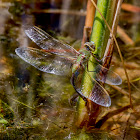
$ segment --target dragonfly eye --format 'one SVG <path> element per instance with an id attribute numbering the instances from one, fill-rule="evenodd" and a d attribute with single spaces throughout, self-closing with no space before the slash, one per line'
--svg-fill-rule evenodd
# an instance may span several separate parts
<path id="1" fill-rule="evenodd" d="M 89 42 L 91 43 L 92 50 L 93 48 L 95 51 L 95 43 L 93 41 Z"/>
<path id="2" fill-rule="evenodd" d="M 88 51 L 90 51 L 94 52 L 95 50 L 95 43 L 91 41 L 92 42 L 86 42 L 84 45 Z"/>
<path id="3" fill-rule="evenodd" d="M 86 50 L 90 51 L 89 45 L 88 47 L 86 44 Z"/>

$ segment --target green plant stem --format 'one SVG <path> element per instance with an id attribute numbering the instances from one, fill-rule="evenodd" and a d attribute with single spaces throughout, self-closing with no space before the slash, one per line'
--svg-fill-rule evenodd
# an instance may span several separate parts
<path id="1" fill-rule="evenodd" d="M 95 54 L 97 54 L 101 60 L 102 56 L 103 57 L 109 37 L 109 33 L 110 33 L 106 26 L 106 25 L 102 17 L 98 11 L 96 11 L 96 13 L 93 25 L 90 41 L 93 41 L 96 45 L 96 47 Z M 79 125 L 81 126 L 82 123 L 82 127 L 86 125 L 91 126 L 93 126 L 95 123 L 98 116 L 100 112 L 100 106 L 92 102 L 90 104 L 90 110 L 89 110 L 85 107 L 85 103 L 84 101 L 80 99 L 79 101 L 78 110 L 78 117 Z M 97 6 L 99 9 L 101 13 L 108 22 L 110 26 L 111 25 L 113 21 L 113 18 L 115 10 L 116 0 L 112 1 L 113 0 L 98 0 Z M 83 93 L 90 94 L 89 92 L 93 87 L 93 83 L 90 78 L 89 75 L 88 77 L 86 72 L 84 76 L 83 75 L 83 80 L 84 88 Z M 90 71 L 94 71 L 94 67 L 95 68 L 97 63 L 93 63 L 93 62 L 97 62 L 91 55 L 88 64 L 88 70 Z M 91 77 L 94 77 L 94 73 L 90 73 Z M 83 95 L 88 96 L 90 95 L 85 95 L 85 94 Z M 87 115 L 90 114 L 91 116 Z"/>

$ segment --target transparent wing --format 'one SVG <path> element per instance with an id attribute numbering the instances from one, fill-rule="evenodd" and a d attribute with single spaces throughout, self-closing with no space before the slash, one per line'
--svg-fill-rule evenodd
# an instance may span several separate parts
<path id="1" fill-rule="evenodd" d="M 45 52 L 41 50 L 33 48 L 21 47 L 20 47 L 15 50 L 15 51 L 17 55 L 25 61 L 33 66 L 39 70 L 47 73 L 50 73 L 58 75 L 66 75 L 71 71 L 69 71 L 71 67 L 72 63 L 72 59 L 70 57 L 69 59 L 63 56 L 59 56 L 54 54 Z"/>
<path id="2" fill-rule="evenodd" d="M 78 53 L 74 48 L 70 46 L 59 41 L 51 36 L 41 29 L 35 26 L 26 26 L 25 28 L 25 32 L 28 37 L 40 47 L 43 49 L 44 49 L 50 52 L 51 50 L 51 52 L 56 54 L 59 55 L 71 56 L 75 57 Z"/>
<path id="3" fill-rule="evenodd" d="M 76 91 L 80 96 L 81 98 L 82 96 L 83 100 L 89 99 L 97 104 L 102 106 L 109 107 L 111 105 L 111 101 L 110 97 L 107 92 L 95 79 L 91 78 L 90 74 L 87 73 L 89 72 L 84 73 L 84 68 L 82 67 L 76 71 L 73 75 L 71 81 L 73 86 Z M 83 76 L 84 74 L 84 80 L 85 78 L 84 82 L 85 80 L 84 85 L 83 82 Z"/>
<path id="4" fill-rule="evenodd" d="M 99 64 L 100 65 L 97 65 L 95 69 L 96 75 L 96 80 L 102 82 L 102 83 L 106 83 L 110 85 L 118 85 L 122 84 L 122 80 L 120 76 L 116 73 L 106 68 Z"/>

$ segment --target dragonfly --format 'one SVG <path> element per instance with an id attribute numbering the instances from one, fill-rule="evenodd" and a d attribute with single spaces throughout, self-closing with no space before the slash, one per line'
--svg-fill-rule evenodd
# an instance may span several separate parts
<path id="1" fill-rule="evenodd" d="M 54 38 L 47 33 L 41 29 L 35 26 L 28 26 L 24 29 L 26 34 L 34 43 L 38 45 L 41 49 L 34 48 L 28 47 L 20 47 L 15 50 L 16 54 L 22 59 L 39 70 L 48 73 L 58 75 L 67 75 L 72 68 L 72 75 L 71 82 L 74 88 L 80 97 L 85 101 L 90 100 L 97 104 L 105 107 L 109 107 L 111 104 L 111 99 L 108 93 L 105 89 L 100 83 L 100 82 L 109 84 L 110 85 L 120 85 L 122 82 L 122 80 L 118 74 L 108 69 L 107 69 L 100 64 L 96 66 L 94 71 L 89 71 L 87 67 L 90 55 L 93 55 L 94 58 L 97 59 L 94 54 L 95 48 L 96 50 L 95 43 L 93 42 L 87 42 L 85 45 L 85 49 L 78 51 L 71 46 L 60 41 Z M 82 82 L 82 77 L 85 72 L 86 72 L 89 77 L 90 81 L 93 85 L 96 84 L 96 88 L 94 87 L 89 91 L 87 92 L 91 93 L 88 95 L 83 92 L 85 92 L 84 90 L 85 86 Z M 107 71 L 107 75 L 105 79 L 104 76 L 100 76 L 100 71 Z M 94 77 L 90 76 L 94 73 Z"/>

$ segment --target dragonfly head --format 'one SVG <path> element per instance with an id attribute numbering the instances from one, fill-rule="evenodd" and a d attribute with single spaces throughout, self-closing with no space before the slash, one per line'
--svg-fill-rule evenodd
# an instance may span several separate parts
<path id="1" fill-rule="evenodd" d="M 84 45 L 88 51 L 93 52 L 95 51 L 95 44 L 92 40 L 91 42 L 86 42 Z"/>

